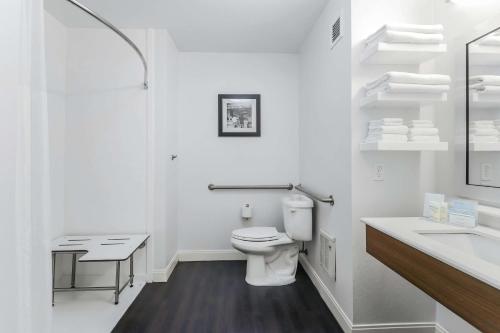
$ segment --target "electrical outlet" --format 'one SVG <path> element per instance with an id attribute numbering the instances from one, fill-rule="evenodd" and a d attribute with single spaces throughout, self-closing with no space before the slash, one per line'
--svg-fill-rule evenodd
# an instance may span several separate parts
<path id="1" fill-rule="evenodd" d="M 481 181 L 491 181 L 492 179 L 492 173 L 493 165 L 490 163 L 482 163 L 480 166 L 481 172 L 481 176 L 480 174 Z"/>
<path id="2" fill-rule="evenodd" d="M 375 166 L 375 170 L 374 181 L 384 181 L 385 172 L 383 164 L 378 164 L 376 165 Z"/>

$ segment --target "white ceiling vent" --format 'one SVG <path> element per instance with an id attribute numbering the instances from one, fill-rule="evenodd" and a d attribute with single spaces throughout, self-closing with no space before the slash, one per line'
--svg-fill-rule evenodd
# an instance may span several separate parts
<path id="1" fill-rule="evenodd" d="M 343 20 L 342 15 L 337 18 L 337 20 L 331 25 L 330 30 L 330 43 L 331 49 L 333 49 L 343 36 L 344 31 L 343 24 Z"/>

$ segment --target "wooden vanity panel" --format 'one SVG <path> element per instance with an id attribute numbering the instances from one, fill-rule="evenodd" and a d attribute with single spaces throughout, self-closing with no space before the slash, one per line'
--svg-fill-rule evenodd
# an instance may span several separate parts
<path id="1" fill-rule="evenodd" d="M 367 225 L 366 230 L 366 251 L 397 273 L 481 331 L 487 333 L 500 333 L 500 290 L 495 288 L 436 259 Z"/>

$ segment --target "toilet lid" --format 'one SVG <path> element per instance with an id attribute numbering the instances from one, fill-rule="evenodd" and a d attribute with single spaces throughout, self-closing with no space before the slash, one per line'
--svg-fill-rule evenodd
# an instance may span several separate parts
<path id="1" fill-rule="evenodd" d="M 266 241 L 275 240 L 279 238 L 279 234 L 275 227 L 253 227 L 249 228 L 246 228 L 234 230 L 232 233 L 233 237 L 241 240 L 252 241 Z"/>

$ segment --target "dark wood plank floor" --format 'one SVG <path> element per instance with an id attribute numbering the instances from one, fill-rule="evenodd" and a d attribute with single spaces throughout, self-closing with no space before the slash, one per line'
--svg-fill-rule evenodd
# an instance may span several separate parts
<path id="1" fill-rule="evenodd" d="M 147 284 L 116 326 L 112 332 L 162 332 L 245 333 L 316 332 L 342 333 L 341 329 L 303 269 L 299 267 L 297 274 L 297 281 L 292 285 L 280 287 L 252 287 L 244 281 L 246 265 L 245 261 L 222 261 L 220 262 L 201 262 L 179 263 L 167 283 L 157 283 Z"/>

